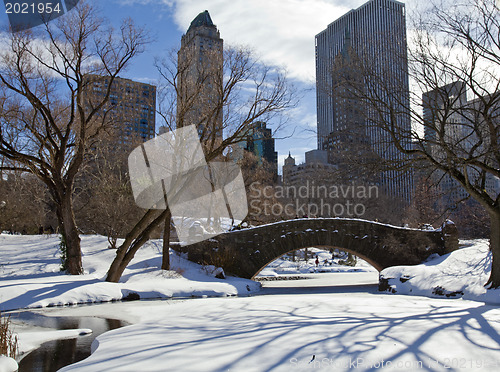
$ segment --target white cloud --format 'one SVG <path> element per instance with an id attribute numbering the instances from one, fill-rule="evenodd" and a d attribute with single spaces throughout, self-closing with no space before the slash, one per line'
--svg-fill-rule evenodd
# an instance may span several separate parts
<path id="1" fill-rule="evenodd" d="M 214 22 L 217 26 L 226 44 L 239 45 L 247 45 L 253 48 L 261 57 L 267 63 L 286 67 L 291 77 L 307 82 L 314 81 L 315 71 L 315 58 L 314 37 L 330 23 L 350 9 L 340 4 L 339 0 L 241 0 L 208 0 L 201 2 L 197 0 L 175 0 L 174 10 L 175 14 L 174 18 L 180 30 L 186 31 L 191 21 L 202 11 L 208 10 Z M 358 1 L 353 1 L 350 6 L 358 5 Z"/>

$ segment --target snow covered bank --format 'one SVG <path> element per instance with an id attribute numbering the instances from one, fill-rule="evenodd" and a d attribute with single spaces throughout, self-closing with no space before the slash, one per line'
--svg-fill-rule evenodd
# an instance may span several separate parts
<path id="1" fill-rule="evenodd" d="M 2 355 L 0 355 L 0 372 L 16 372 L 18 369 L 18 365 L 16 361 L 12 358 Z"/>
<path id="2" fill-rule="evenodd" d="M 37 348 L 44 343 L 48 341 L 64 339 L 71 339 L 93 333 L 91 329 L 76 329 L 60 330 L 44 329 L 46 330 L 19 331 L 19 353 L 22 354 L 26 353 Z"/>
<path id="3" fill-rule="evenodd" d="M 120 300 L 128 296 L 132 293 L 134 297 L 149 298 L 192 297 L 242 295 L 257 292 L 260 288 L 259 284 L 249 280 L 231 277 L 224 280 L 215 278 L 208 268 L 189 262 L 171 251 L 171 259 L 172 271 L 162 271 L 158 269 L 161 265 L 161 241 L 151 241 L 138 251 L 134 259 L 125 271 L 120 283 L 109 283 L 104 281 L 107 270 L 115 255 L 115 251 L 107 248 L 108 244 L 107 239 L 101 236 L 82 236 L 82 247 L 85 275 L 71 276 L 60 273 L 59 244 L 59 236 L 21 236 L 0 234 L 0 311 L 8 310 Z"/>
<path id="4" fill-rule="evenodd" d="M 470 241 L 463 241 L 464 248 L 443 256 L 439 257 L 417 266 L 400 266 L 387 268 L 380 273 L 381 283 L 381 288 L 393 293 L 409 295 L 418 295 L 432 297 L 459 298 L 500 304 L 500 289 L 494 290 L 487 290 L 484 286 L 488 279 L 491 271 L 491 262 L 492 258 L 487 240 L 474 240 Z"/>

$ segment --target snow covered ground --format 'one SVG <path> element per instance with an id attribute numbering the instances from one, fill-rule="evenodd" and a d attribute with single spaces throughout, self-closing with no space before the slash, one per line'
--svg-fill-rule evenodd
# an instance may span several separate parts
<path id="1" fill-rule="evenodd" d="M 24 236 L 0 234 L 0 310 L 5 311 L 15 309 L 102 302 L 122 299 L 132 292 L 137 293 L 142 299 L 153 298 L 192 297 L 242 295 L 254 293 L 260 289 L 259 284 L 249 280 L 229 277 L 225 280 L 215 278 L 210 269 L 187 261 L 171 250 L 171 263 L 173 271 L 166 272 L 158 270 L 161 264 L 161 241 L 151 241 L 138 251 L 135 258 L 126 270 L 120 283 L 109 283 L 104 281 L 107 270 L 115 255 L 115 251 L 108 249 L 108 243 L 105 237 L 82 235 L 82 247 L 85 275 L 77 276 L 70 276 L 60 273 L 59 237 L 55 235 L 50 236 Z M 275 276 L 287 274 L 303 274 L 319 272 L 376 272 L 375 268 L 359 258 L 354 267 L 339 264 L 343 257 L 331 259 L 331 253 L 311 247 L 310 252 L 319 258 L 320 264 L 316 266 L 314 257 L 306 261 L 293 262 L 280 257 L 261 272 L 259 276 Z"/>
<path id="2" fill-rule="evenodd" d="M 345 265 L 340 262 L 347 260 L 347 254 L 343 254 L 337 250 L 337 256 L 332 260 L 332 254 L 328 251 L 316 248 L 309 248 L 308 250 L 311 257 L 306 261 L 304 258 L 304 250 L 296 251 L 296 260 L 292 261 L 291 254 L 284 255 L 271 263 L 259 273 L 258 277 L 267 277 L 288 276 L 297 274 L 320 273 L 333 273 L 356 272 L 378 272 L 375 268 L 365 261 L 356 257 L 356 262 L 354 266 Z M 319 265 L 315 263 L 316 257 L 318 257 Z"/>
<path id="3" fill-rule="evenodd" d="M 310 293 L 312 288 L 328 288 L 333 291 L 337 286 L 341 290 L 345 290 L 345 287 L 352 286 L 364 286 L 368 285 L 373 287 L 374 289 L 378 287 L 379 272 L 375 271 L 370 272 L 354 272 L 332 273 L 322 273 L 306 274 L 300 275 L 296 280 L 287 280 L 265 281 L 262 282 L 263 289 L 259 294 L 273 293 L 275 290 L 279 289 L 281 294 L 283 288 L 291 288 L 296 292 L 298 288 L 303 288 L 305 293 Z M 287 276 L 287 278 L 293 278 L 293 276 L 291 277 Z"/>
<path id="4" fill-rule="evenodd" d="M 490 276 L 492 257 L 487 240 L 461 241 L 462 248 L 447 255 L 435 258 L 423 264 L 414 266 L 400 266 L 387 268 L 381 272 L 381 278 L 386 281 L 387 290 L 393 293 L 411 295 L 418 295 L 432 297 L 460 298 L 491 303 L 500 304 L 500 289 L 494 290 L 487 290 L 484 286 Z"/>
<path id="5" fill-rule="evenodd" d="M 0 234 L 0 311 L 24 308 L 29 308 L 119 300 L 125 297 L 132 292 L 139 294 L 141 298 L 155 298 L 221 296 L 248 294 L 260 290 L 259 284 L 249 280 L 231 277 L 223 281 L 212 276 L 209 267 L 203 267 L 186 260 L 171 251 L 171 261 L 172 271 L 165 272 L 157 269 L 161 266 L 161 241 L 151 241 L 138 251 L 134 259 L 125 271 L 120 283 L 109 283 L 104 281 L 107 270 L 115 255 L 115 251 L 107 248 L 108 244 L 107 239 L 101 236 L 82 236 L 82 247 L 85 275 L 77 276 L 64 275 L 59 271 L 60 263 L 58 247 L 59 243 L 59 236 L 21 236 Z"/>
<path id="6" fill-rule="evenodd" d="M 482 286 L 488 277 L 491 258 L 486 241 L 468 242 L 468 247 L 420 265 L 389 268 L 382 273 L 394 294 L 377 292 L 378 273 L 360 260 L 354 268 L 335 263 L 316 266 L 313 259 L 298 265 L 284 259 L 275 261 L 267 271 L 270 276 L 296 274 L 309 279 L 263 282 L 263 290 L 258 292 L 260 285 L 248 280 L 233 278 L 218 280 L 201 267 L 172 254 L 173 271 L 162 274 L 158 269 L 161 258 L 161 243 L 153 241 L 140 250 L 120 283 L 104 283 L 107 268 L 115 253 L 108 249 L 106 239 L 99 236 L 82 236 L 86 274 L 78 277 L 63 275 L 59 272 L 58 238 L 0 235 L 0 306 L 1 310 L 119 299 L 133 291 L 143 298 L 199 297 L 216 296 L 225 298 L 201 298 L 161 301 L 110 302 L 88 306 L 42 308 L 34 310 L 48 316 L 94 316 L 123 320 L 133 325 L 108 332 L 95 339 L 92 356 L 62 371 L 162 371 L 166 369 L 180 371 L 300 371 L 312 369 L 343 371 L 352 370 L 437 371 L 500 371 L 500 308 L 489 303 L 498 303 L 499 291 L 486 291 Z M 66 331 L 26 328 L 16 325 L 22 351 L 30 350 L 46 340 L 76 336 L 90 331 L 84 328 Z M 483 300 L 488 303 L 449 298 L 434 298 L 400 295 L 405 293 L 438 297 L 433 292 L 438 285 L 444 295 L 462 291 L 464 298 Z M 331 258 L 331 253 L 317 250 L 320 260 Z M 322 266 L 335 272 L 311 273 L 320 270 Z M 226 297 L 234 294 L 251 294 L 247 297 Z"/>

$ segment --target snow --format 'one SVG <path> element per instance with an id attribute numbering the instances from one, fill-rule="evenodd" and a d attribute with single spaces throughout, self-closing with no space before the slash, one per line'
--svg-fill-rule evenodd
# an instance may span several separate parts
<path id="1" fill-rule="evenodd" d="M 75 276 L 66 275 L 60 272 L 59 243 L 59 236 L 24 236 L 0 234 L 0 311 L 24 308 L 32 308 L 119 300 L 131 293 L 137 293 L 142 299 L 151 298 L 245 295 L 260 290 L 259 284 L 249 280 L 231 277 L 224 280 L 213 277 L 220 272 L 214 268 L 206 268 L 188 261 L 171 251 L 171 271 L 162 271 L 158 269 L 161 265 L 161 256 L 162 246 L 161 241 L 150 241 L 137 252 L 136 256 L 124 273 L 119 283 L 105 283 L 106 272 L 115 255 L 115 251 L 107 248 L 108 244 L 106 237 L 94 235 L 82 237 L 82 250 L 85 275 Z"/>
<path id="2" fill-rule="evenodd" d="M 248 229 L 257 229 L 274 225 L 287 223 L 295 221 L 300 221 L 307 220 L 305 221 L 318 220 L 322 220 L 326 219 L 328 220 L 332 220 L 353 221 L 364 222 L 381 226 L 384 226 L 396 229 L 403 230 L 417 231 L 421 231 L 423 229 L 412 228 L 405 226 L 397 226 L 380 222 L 358 218 L 354 218 L 334 217 L 335 218 L 327 217 L 318 217 L 312 218 L 305 217 L 301 218 L 297 218 L 290 220 L 277 221 L 266 224 L 255 226 L 249 226 Z M 425 230 L 441 231 L 442 227 L 435 229 L 431 227 Z M 453 224 L 453 221 L 446 221 L 446 224 Z M 332 232 L 338 232 L 337 230 Z M 244 229 L 247 230 L 247 228 Z"/>
<path id="3" fill-rule="evenodd" d="M 50 329 L 26 331 L 22 331 L 16 328 L 15 331 L 19 334 L 18 339 L 19 353 L 23 354 L 37 348 L 44 343 L 48 341 L 63 339 L 70 339 L 85 335 L 92 333 L 92 329 L 83 329 L 56 330 Z"/>
<path id="4" fill-rule="evenodd" d="M 66 275 L 60 272 L 60 261 L 58 248 L 60 240 L 59 236 L 27 236 L 0 234 L 0 311 L 27 308 L 35 308 L 119 300 L 131 293 L 138 293 L 141 299 L 150 298 L 196 297 L 246 295 L 260 290 L 260 284 L 249 280 L 231 277 L 224 280 L 215 278 L 223 270 L 212 266 L 200 266 L 184 259 L 171 250 L 170 257 L 173 270 L 169 271 L 158 270 L 161 264 L 162 241 L 151 241 L 138 251 L 134 259 L 125 271 L 120 283 L 109 283 L 104 281 L 107 270 L 115 255 L 115 251 L 108 249 L 107 238 L 100 236 L 82 236 L 82 250 L 85 275 L 75 276 Z M 31 329 L 13 321 L 13 327 L 19 338 L 19 352 L 25 353 L 38 347 L 44 342 L 64 338 L 73 338 L 92 331 L 88 329 L 56 330 L 44 328 L 40 329 Z"/>
<path id="5" fill-rule="evenodd" d="M 172 220 L 176 229 L 176 234 L 179 235 L 179 231 L 186 233 L 190 228 L 195 227 L 196 234 L 199 239 L 194 239 L 198 241 L 207 239 L 232 230 L 242 222 L 241 220 L 222 217 L 209 219 L 205 218 L 196 218 L 196 219 L 185 217 L 186 216 L 180 217 L 173 216 Z M 191 244 L 190 242 L 180 240 L 179 245 L 183 246 Z M 248 226 L 245 222 L 244 226 Z"/>
<path id="6" fill-rule="evenodd" d="M 464 242 L 468 246 L 448 255 L 435 258 L 421 265 L 389 268 L 381 273 L 396 294 L 377 292 L 378 272 L 359 258 L 355 267 L 340 265 L 337 258 L 331 264 L 315 266 L 315 258 L 297 263 L 282 257 L 266 269 L 269 276 L 287 275 L 301 277 L 297 280 L 263 282 L 262 295 L 256 296 L 260 283 L 231 277 L 226 280 L 214 278 L 217 268 L 198 266 L 171 252 L 172 271 L 164 272 L 158 270 L 161 260 L 161 241 L 152 241 L 140 250 L 119 284 L 104 282 L 106 271 L 116 252 L 107 248 L 107 239 L 100 236 L 82 236 L 83 261 L 86 272 L 83 276 L 66 276 L 59 272 L 58 237 L 0 235 L 0 306 L 1 310 L 38 307 L 46 308 L 33 310 L 48 316 L 93 316 L 125 320 L 132 325 L 104 333 L 93 342 L 91 357 L 64 368 L 61 372 L 98 371 L 158 371 L 166 369 L 180 371 L 285 371 L 317 369 L 341 371 L 385 369 L 399 371 L 454 371 L 467 370 L 500 371 L 500 320 L 499 291 L 486 291 L 483 286 L 488 277 L 491 258 L 486 241 Z M 76 337 L 90 329 L 59 330 L 16 328 L 21 351 L 27 351 L 51 339 Z M 120 299 L 132 292 L 138 293 L 142 298 L 183 299 L 156 301 L 108 302 L 90 306 L 46 307 L 53 305 Z M 331 259 L 331 253 L 315 248 L 310 248 L 320 261 Z M 464 292 L 460 299 L 449 299 L 446 294 Z M 445 297 L 431 293 L 440 287 Z M 235 293 L 249 296 L 231 297 Z"/>
<path id="7" fill-rule="evenodd" d="M 353 272 L 333 273 L 322 273 L 306 274 L 294 276 L 286 276 L 287 279 L 294 279 L 292 280 L 283 280 L 263 281 L 262 283 L 263 287 L 262 294 L 273 293 L 275 289 L 292 288 L 296 291 L 297 288 L 304 288 L 305 291 L 308 288 L 330 288 L 333 286 L 344 288 L 346 286 L 353 286 L 370 285 L 374 286 L 378 284 L 379 273 L 377 271 L 365 272 Z"/>
<path id="8" fill-rule="evenodd" d="M 291 254 L 284 255 L 275 260 L 266 267 L 258 274 L 257 278 L 266 277 L 276 277 L 286 275 L 287 277 L 299 274 L 318 273 L 333 273 L 356 272 L 378 272 L 373 266 L 358 257 L 355 266 L 341 265 L 339 261 L 347 259 L 347 254 L 337 257 L 332 260 L 332 254 L 328 251 L 317 248 L 309 248 L 308 250 L 313 257 L 306 261 L 304 258 L 304 250 L 296 251 L 296 262 L 291 260 Z M 319 260 L 319 266 L 315 265 L 316 255 Z M 325 259 L 328 262 L 325 264 Z M 304 275 L 299 276 L 304 277 Z"/>
<path id="9" fill-rule="evenodd" d="M 500 360 L 500 309 L 474 301 L 455 301 L 395 295 L 379 294 L 372 292 L 355 292 L 294 295 L 280 294 L 251 297 L 194 299 L 181 302 L 172 301 L 150 304 L 143 302 L 124 304 L 106 304 L 100 307 L 103 312 L 112 305 L 127 306 L 127 311 L 141 318 L 140 323 L 105 333 L 97 338 L 93 346 L 94 353 L 83 361 L 63 368 L 60 372 L 113 371 L 156 371 L 168 369 L 178 371 L 300 371 L 314 369 L 342 371 L 355 370 L 375 370 L 380 363 L 392 366 L 386 370 L 405 371 L 431 370 L 436 371 L 479 370 L 484 371 L 498 371 Z M 462 368 L 447 368 L 454 365 L 466 366 Z"/>
<path id="10" fill-rule="evenodd" d="M 18 365 L 16 361 L 12 358 L 8 357 L 4 355 L 0 355 L 0 372 L 16 372 L 18 369 Z"/>
<path id="11" fill-rule="evenodd" d="M 492 290 L 487 290 L 484 286 L 488 279 L 491 271 L 492 254 L 489 250 L 489 244 L 487 240 L 461 241 L 463 248 L 446 255 L 436 257 L 420 265 L 412 266 L 400 266 L 387 268 L 381 272 L 381 278 L 388 280 L 389 291 L 399 294 L 435 297 L 460 298 L 491 303 L 500 304 L 500 289 Z"/>

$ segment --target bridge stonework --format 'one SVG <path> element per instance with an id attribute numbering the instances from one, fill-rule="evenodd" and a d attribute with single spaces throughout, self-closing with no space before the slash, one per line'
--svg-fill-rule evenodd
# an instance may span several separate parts
<path id="1" fill-rule="evenodd" d="M 246 278 L 252 278 L 271 262 L 282 255 L 295 250 L 309 247 L 328 248 L 336 248 L 348 251 L 367 261 L 379 271 L 390 266 L 420 264 L 432 254 L 436 253 L 442 255 L 458 248 L 458 233 L 454 223 L 447 222 L 438 230 L 420 230 L 397 227 L 364 220 L 335 218 L 312 218 L 289 220 L 247 229 L 232 231 L 198 243 L 186 246 L 175 245 L 171 248 L 186 254 L 189 260 L 203 264 L 222 266 L 227 273 Z"/>

